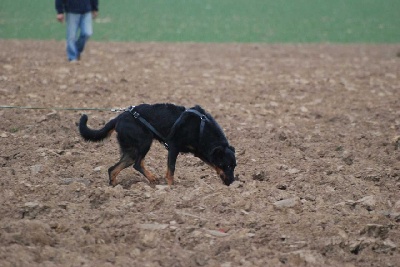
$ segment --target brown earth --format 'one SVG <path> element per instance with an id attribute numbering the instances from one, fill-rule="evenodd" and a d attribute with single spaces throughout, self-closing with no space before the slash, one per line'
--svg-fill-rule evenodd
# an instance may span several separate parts
<path id="1" fill-rule="evenodd" d="M 94 108 L 125 107 L 142 103 L 171 102 L 189 107 L 199 103 L 212 114 L 224 129 L 231 144 L 236 147 L 238 181 L 227 188 L 212 170 L 190 154 L 178 157 L 175 186 L 168 187 L 162 179 L 161 185 L 150 187 L 144 178 L 131 168 L 122 171 L 117 187 L 108 186 L 107 169 L 117 161 L 119 154 L 115 136 L 102 143 L 88 143 L 81 140 L 75 126 L 83 111 L 61 110 L 0 109 L 1 174 L 0 195 L 0 266 L 316 266 L 400 266 L 400 70 L 399 45 L 294 45 L 226 44 L 90 43 L 79 65 L 66 62 L 63 42 L 49 41 L 0 41 L 0 105 L 41 107 Z M 161 177 L 166 171 L 166 150 L 155 142 L 146 162 L 150 169 Z M 90 127 L 99 128 L 116 114 L 109 111 L 89 110 Z"/>

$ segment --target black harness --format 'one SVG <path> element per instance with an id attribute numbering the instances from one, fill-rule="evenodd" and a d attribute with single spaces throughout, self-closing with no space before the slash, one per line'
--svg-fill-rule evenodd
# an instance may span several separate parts
<path id="1" fill-rule="evenodd" d="M 205 115 L 194 109 L 188 109 L 183 112 L 182 113 L 175 122 L 171 128 L 170 132 L 167 137 L 165 137 L 159 132 L 144 118 L 136 111 L 135 110 L 135 106 L 131 106 L 125 110 L 129 112 L 133 115 L 134 118 L 138 120 L 145 126 L 155 135 L 161 140 L 167 150 L 168 150 L 169 146 L 168 143 L 174 135 L 176 131 L 176 129 L 178 125 L 181 121 L 184 115 L 190 113 L 197 115 L 200 119 L 200 134 L 199 136 L 200 140 L 200 144 L 204 132 L 205 124 L 209 119 Z"/>

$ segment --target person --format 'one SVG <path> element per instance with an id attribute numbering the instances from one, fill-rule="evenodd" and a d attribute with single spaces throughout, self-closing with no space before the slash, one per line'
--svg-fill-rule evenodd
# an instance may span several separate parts
<path id="1" fill-rule="evenodd" d="M 57 20 L 61 23 L 66 22 L 66 49 L 67 57 L 70 62 L 75 62 L 80 59 L 80 55 L 84 50 L 86 44 L 93 31 L 92 20 L 98 16 L 98 0 L 55 0 L 55 6 L 57 13 Z"/>

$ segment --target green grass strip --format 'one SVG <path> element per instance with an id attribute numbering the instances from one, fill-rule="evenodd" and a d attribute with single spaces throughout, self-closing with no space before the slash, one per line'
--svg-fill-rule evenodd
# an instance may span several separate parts
<path id="1" fill-rule="evenodd" d="M 314 43 L 319 42 L 342 43 L 400 43 L 400 0 L 254 0 L 100 0 L 100 15 L 95 24 L 95 32 L 93 39 L 101 41 L 146 41 L 169 42 L 245 42 L 278 43 Z M 55 16 L 54 1 L 36 0 L 0 0 L 0 39 L 50 39 L 63 40 L 65 35 L 65 26 L 56 22 Z"/>

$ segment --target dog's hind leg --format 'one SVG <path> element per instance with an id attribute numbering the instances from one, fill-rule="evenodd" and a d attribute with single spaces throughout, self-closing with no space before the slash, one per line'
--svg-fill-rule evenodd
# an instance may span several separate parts
<path id="1" fill-rule="evenodd" d="M 119 173 L 124 169 L 132 165 L 135 161 L 128 154 L 124 154 L 121 158 L 120 161 L 113 166 L 108 169 L 109 179 L 109 184 L 113 186 L 117 185 L 116 184 L 116 178 Z"/>
<path id="2" fill-rule="evenodd" d="M 144 164 L 144 159 L 146 155 L 150 149 L 152 140 L 151 139 L 145 140 L 144 138 L 140 141 L 142 141 L 141 146 L 137 148 L 137 152 L 134 165 L 133 164 L 134 169 L 138 171 L 142 174 L 148 179 L 151 184 L 155 184 L 157 181 L 156 177 L 148 170 L 146 168 Z"/>
<path id="3" fill-rule="evenodd" d="M 167 167 L 166 180 L 168 184 L 168 185 L 172 185 L 174 182 L 174 176 L 175 168 L 177 157 L 179 153 L 177 149 L 174 149 L 174 147 L 170 147 L 168 153 L 168 160 Z"/>
<path id="4" fill-rule="evenodd" d="M 156 184 L 157 182 L 157 178 L 148 170 L 147 169 L 144 164 L 144 158 L 139 156 L 135 161 L 135 163 L 133 167 L 147 178 L 151 184 Z"/>

